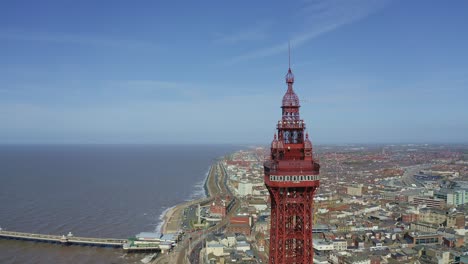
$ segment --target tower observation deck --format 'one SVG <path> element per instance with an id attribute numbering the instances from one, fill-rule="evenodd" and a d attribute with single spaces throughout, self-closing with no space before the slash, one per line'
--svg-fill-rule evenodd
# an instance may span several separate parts
<path id="1" fill-rule="evenodd" d="M 264 164 L 264 182 L 269 191 L 271 199 L 271 216 L 269 264 L 308 264 L 313 263 L 313 250 L 312 237 L 313 217 L 312 213 L 314 193 L 319 186 L 319 173 L 320 165 L 314 161 L 311 142 L 307 133 L 305 133 L 306 124 L 299 116 L 300 101 L 293 89 L 294 75 L 289 67 L 286 77 L 287 89 L 282 101 L 282 118 L 278 122 L 273 140 L 271 144 L 271 154 L 269 158 Z"/>

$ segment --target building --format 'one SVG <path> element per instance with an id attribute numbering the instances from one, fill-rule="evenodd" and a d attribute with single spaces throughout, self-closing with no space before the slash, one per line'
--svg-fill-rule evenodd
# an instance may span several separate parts
<path id="1" fill-rule="evenodd" d="M 160 233 L 146 232 L 141 232 L 134 237 L 136 238 L 134 242 L 132 242 L 136 245 L 156 246 L 160 245 L 161 241 L 161 235 Z"/>
<path id="2" fill-rule="evenodd" d="M 215 256 L 220 256 L 224 255 L 224 245 L 215 241 L 211 241 L 213 242 L 207 242 L 206 247 L 206 253 L 207 255 L 212 254 Z"/>
<path id="3" fill-rule="evenodd" d="M 235 216 L 230 218 L 230 224 L 227 226 L 226 231 L 228 233 L 238 234 L 242 234 L 246 236 L 250 236 L 251 234 L 251 226 L 252 222 L 250 217 L 246 216 Z"/>
<path id="4" fill-rule="evenodd" d="M 320 239 L 321 240 L 317 239 L 313 241 L 313 247 L 316 253 L 327 253 L 325 252 L 330 251 L 334 250 L 334 243 L 329 241 L 327 241 Z"/>
<path id="5" fill-rule="evenodd" d="M 462 205 L 466 203 L 468 203 L 468 193 L 463 189 L 440 189 L 439 191 L 435 192 L 434 196 L 445 201 L 447 205 L 452 206 L 457 206 Z"/>
<path id="6" fill-rule="evenodd" d="M 413 204 L 416 205 L 420 205 L 418 206 L 424 205 L 429 208 L 441 208 L 445 205 L 445 201 L 441 199 L 424 196 L 418 196 L 413 198 Z"/>
<path id="7" fill-rule="evenodd" d="M 255 224 L 255 231 L 257 232 L 266 233 L 269 229 L 269 222 L 266 216 L 260 216 L 257 220 Z"/>
<path id="8" fill-rule="evenodd" d="M 356 184 L 358 185 L 353 185 L 347 186 L 347 194 L 351 196 L 359 196 L 359 197 L 363 195 L 363 184 Z"/>
<path id="9" fill-rule="evenodd" d="M 314 255 L 314 258 L 313 263 L 318 264 L 329 264 L 329 262 L 327 256 L 324 256 Z"/>
<path id="10" fill-rule="evenodd" d="M 249 206 L 253 206 L 257 211 L 262 211 L 266 209 L 267 209 L 267 203 L 262 199 L 253 199 L 249 201 Z"/>
<path id="11" fill-rule="evenodd" d="M 436 233 L 422 233 L 410 232 L 412 233 L 408 233 L 405 235 L 405 239 L 409 242 L 410 245 L 423 245 L 432 244 L 436 245 L 442 243 L 442 236 Z"/>
<path id="12" fill-rule="evenodd" d="M 233 234 L 228 234 L 224 239 L 223 238 L 221 242 L 224 246 L 228 247 L 232 247 L 235 246 L 237 241 L 236 240 L 236 236 Z"/>
<path id="13" fill-rule="evenodd" d="M 432 208 L 422 208 L 421 210 L 420 208 L 419 220 L 427 223 L 441 225 L 439 224 L 443 224 L 446 220 L 446 211 L 438 209 Z"/>
<path id="14" fill-rule="evenodd" d="M 226 201 L 218 198 L 214 200 L 210 206 L 210 214 L 211 216 L 220 217 L 225 217 L 226 215 Z"/>
<path id="15" fill-rule="evenodd" d="M 241 251 L 246 252 L 246 251 L 251 250 L 251 248 L 250 244 L 245 241 L 241 241 L 236 244 L 236 249 L 237 251 Z"/>
<path id="16" fill-rule="evenodd" d="M 335 252 L 331 253 L 329 258 L 329 262 L 333 264 L 371 264 L 371 257 L 365 254 L 351 254 L 347 252 Z"/>
<path id="17" fill-rule="evenodd" d="M 252 188 L 253 186 L 251 182 L 245 181 L 240 181 L 238 185 L 238 192 L 240 196 L 243 196 L 252 195 Z"/>
<path id="18" fill-rule="evenodd" d="M 439 225 L 437 224 L 433 224 L 421 222 L 414 222 L 410 224 L 410 230 L 417 231 L 419 231 L 431 233 L 435 233 L 439 229 Z"/>
<path id="19" fill-rule="evenodd" d="M 347 249 L 347 241 L 343 239 L 337 239 L 333 240 L 333 250 L 338 251 L 343 251 Z"/>
<path id="20" fill-rule="evenodd" d="M 464 229 L 465 225 L 465 214 L 462 212 L 454 212 L 447 215 L 447 222 L 446 226 L 448 227 L 460 229 Z"/>
<path id="21" fill-rule="evenodd" d="M 161 242 L 161 236 L 163 236 L 159 233 L 149 232 L 142 232 L 136 235 L 136 239 L 139 241 L 148 242 L 153 242 L 157 243 Z"/>
<path id="22" fill-rule="evenodd" d="M 344 263 L 347 264 L 371 264 L 371 260 L 370 260 L 369 256 L 365 255 L 358 255 L 354 256 L 348 256 L 344 258 Z"/>
<path id="23" fill-rule="evenodd" d="M 277 131 L 271 144 L 270 158 L 264 164 L 264 182 L 270 194 L 271 204 L 269 264 L 282 264 L 286 263 L 305 264 L 313 263 L 313 257 L 314 253 L 312 239 L 313 220 L 312 215 L 313 198 L 316 190 L 319 186 L 319 164 L 313 159 L 312 144 L 307 133 L 305 133 L 305 123 L 300 117 L 299 110 L 300 106 L 299 99 L 293 89 L 294 77 L 290 67 L 285 79 L 288 87 L 282 101 L 282 117 L 277 124 Z"/>
<path id="24" fill-rule="evenodd" d="M 415 213 L 410 212 L 406 212 L 401 215 L 401 221 L 404 223 L 409 223 L 418 221 L 419 217 L 419 215 Z"/>

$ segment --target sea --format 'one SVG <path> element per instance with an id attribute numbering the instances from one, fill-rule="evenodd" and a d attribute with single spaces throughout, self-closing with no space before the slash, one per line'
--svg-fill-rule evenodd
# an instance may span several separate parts
<path id="1" fill-rule="evenodd" d="M 205 196 L 204 184 L 210 165 L 218 158 L 243 147 L 233 145 L 0 145 L 0 227 L 5 230 L 58 235 L 71 233 L 75 236 L 88 237 L 125 238 L 134 237 L 137 233 L 159 231 L 162 223 L 162 217 L 165 211 L 180 203 Z M 42 243 L 0 239 L 0 263 L 140 263 L 145 254 L 125 253 L 119 249 L 78 246 L 67 246 Z"/>

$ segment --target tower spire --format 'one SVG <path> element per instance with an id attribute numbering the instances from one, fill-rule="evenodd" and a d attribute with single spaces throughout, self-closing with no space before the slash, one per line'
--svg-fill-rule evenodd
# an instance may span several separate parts
<path id="1" fill-rule="evenodd" d="M 293 84 L 294 82 L 294 76 L 291 69 L 290 58 L 291 60 L 290 51 L 290 42 L 288 41 L 288 73 L 286 75 L 286 82 L 288 85 L 288 86 Z"/>

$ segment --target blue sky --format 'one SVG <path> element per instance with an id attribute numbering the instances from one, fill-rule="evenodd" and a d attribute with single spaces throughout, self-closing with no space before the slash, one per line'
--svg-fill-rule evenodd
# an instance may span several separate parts
<path id="1" fill-rule="evenodd" d="M 0 1 L 0 143 L 267 143 L 271 141 L 280 112 L 281 99 L 286 89 L 284 79 L 288 66 L 288 41 L 292 42 L 291 66 L 296 77 L 295 90 L 302 101 L 301 116 L 307 122 L 312 141 L 319 144 L 342 143 L 468 142 L 468 1 L 342 0 L 276 1 L 28 1 Z"/>

